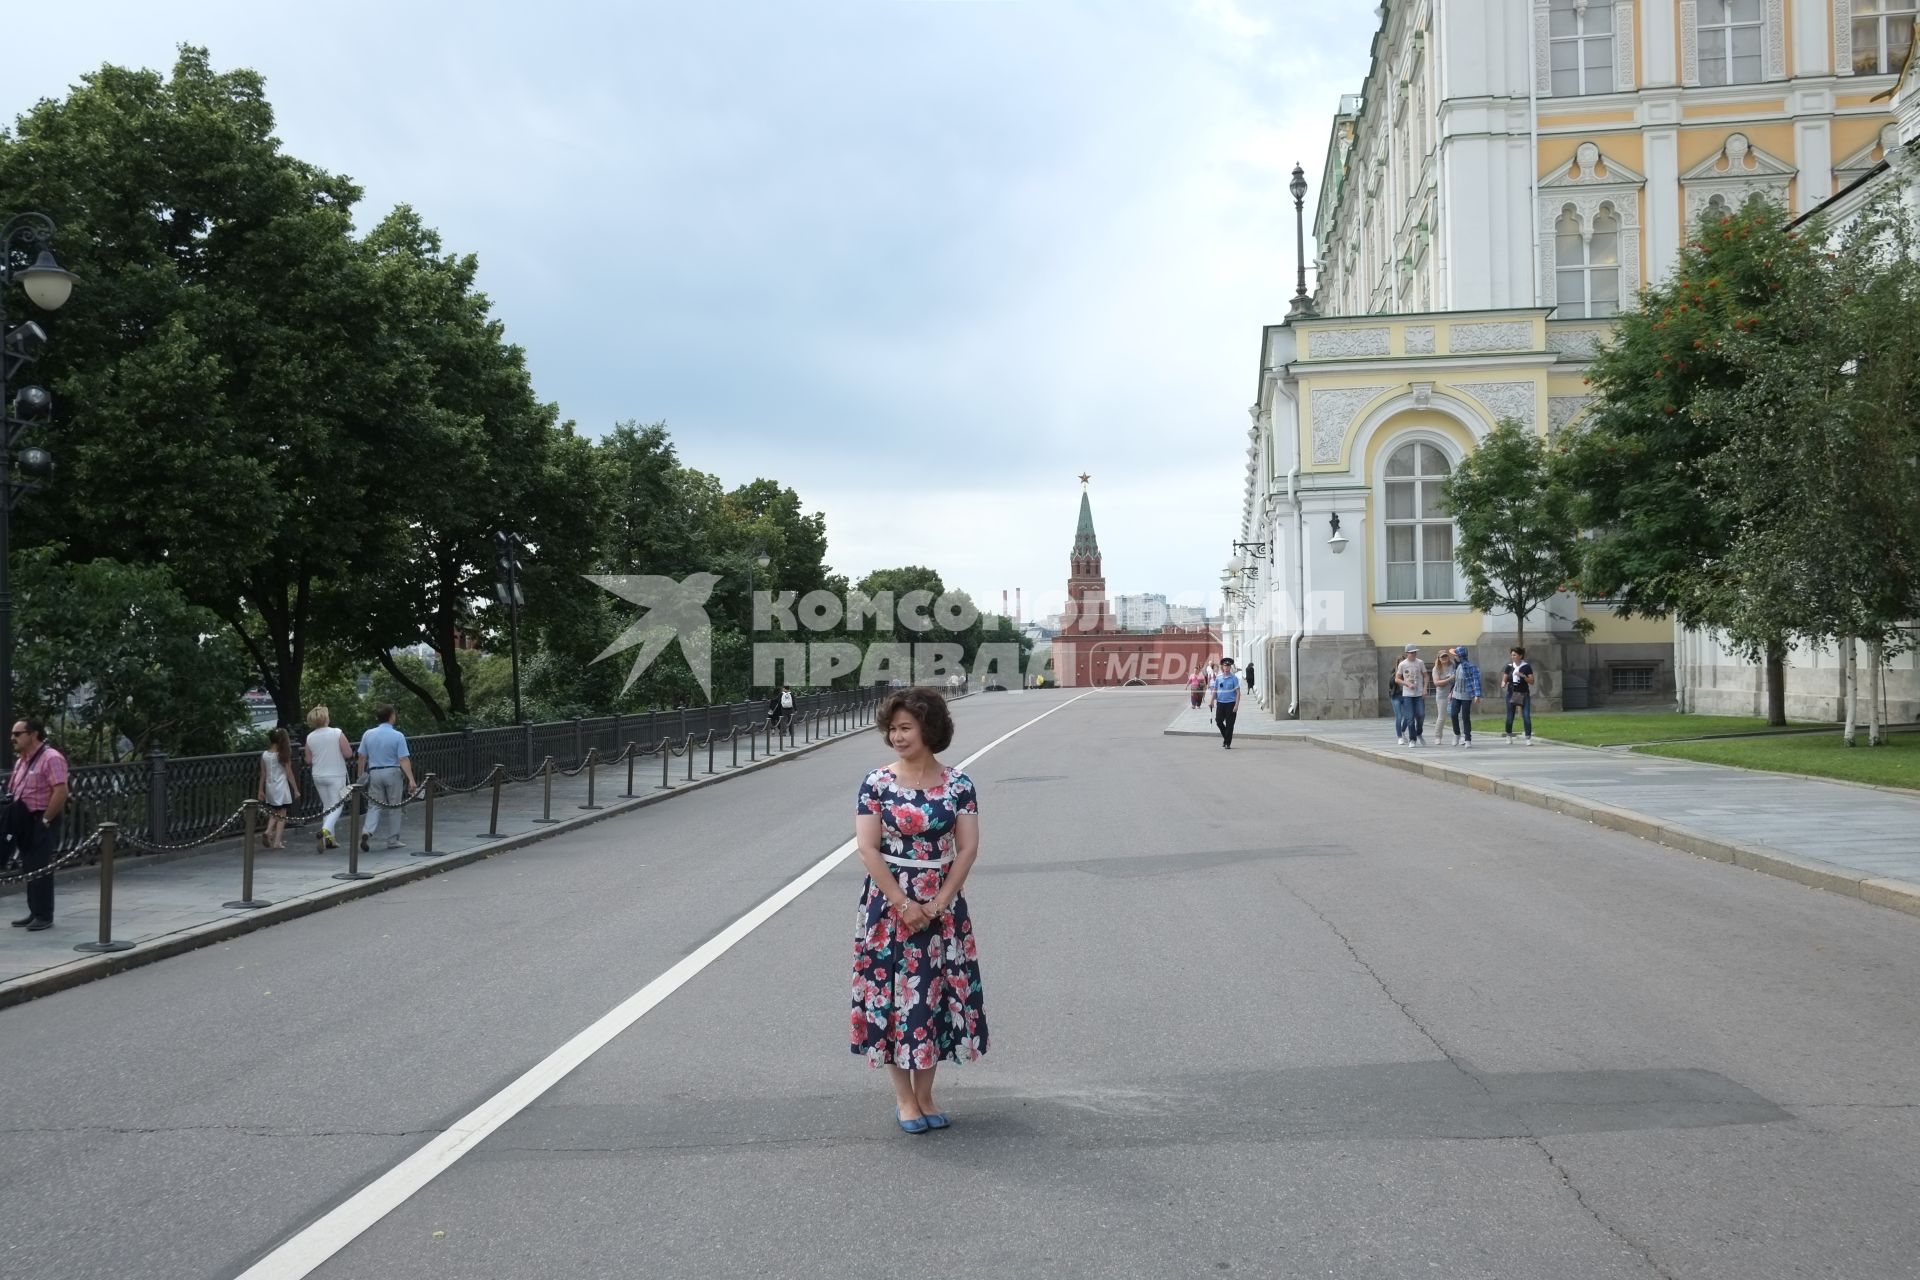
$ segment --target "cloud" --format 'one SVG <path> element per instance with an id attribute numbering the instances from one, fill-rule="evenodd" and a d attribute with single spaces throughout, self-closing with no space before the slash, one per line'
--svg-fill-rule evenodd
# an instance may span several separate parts
<path id="1" fill-rule="evenodd" d="M 481 263 L 481 282 L 529 359 L 539 392 L 593 433 L 623 418 L 666 419 L 685 459 L 736 484 L 767 474 L 827 513 L 831 561 L 853 575 L 890 564 L 925 563 L 987 600 L 1020 585 L 1028 598 L 1063 589 L 1082 470 L 1089 470 L 1111 588 L 1178 592 L 1214 585 L 1237 530 L 1261 324 L 1281 318 L 1292 290 L 1292 209 L 1283 187 L 1297 159 L 1315 180 L 1337 94 L 1358 89 L 1368 52 L 1351 10 L 1284 0 L 1162 0 L 1158 3 L 934 4 L 544 6 L 535 22 L 521 5 L 340 3 L 309 16 L 255 4 L 79 0 L 42 14 L 35 40 L 70 61 L 20 63 L 9 78 L 17 110 L 103 61 L 166 67 L 178 41 L 208 44 L 217 66 L 250 65 L 264 73 L 288 150 L 364 184 L 363 226 L 403 200 Z"/>

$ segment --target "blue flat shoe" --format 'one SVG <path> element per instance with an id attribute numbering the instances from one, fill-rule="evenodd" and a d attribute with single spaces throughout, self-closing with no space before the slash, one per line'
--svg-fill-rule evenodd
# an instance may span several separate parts
<path id="1" fill-rule="evenodd" d="M 896 1108 L 896 1117 L 900 1128 L 905 1132 L 911 1134 L 922 1134 L 928 1131 L 931 1126 L 927 1117 L 918 1117 L 912 1120 L 905 1119 Z"/>
<path id="2" fill-rule="evenodd" d="M 942 1130 L 950 1127 L 951 1121 L 945 1113 L 928 1113 L 922 1117 L 930 1130 Z"/>

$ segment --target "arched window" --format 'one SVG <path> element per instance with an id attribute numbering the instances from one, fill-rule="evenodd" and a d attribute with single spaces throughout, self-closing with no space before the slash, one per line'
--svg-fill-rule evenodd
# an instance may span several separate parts
<path id="1" fill-rule="evenodd" d="M 1411 441 L 1396 448 L 1389 457 L 1385 472 L 1384 516 L 1386 560 L 1386 598 L 1390 601 L 1455 600 L 1454 529 L 1440 488 L 1452 469 L 1443 450 L 1431 443 Z"/>
<path id="2" fill-rule="evenodd" d="M 1595 212 L 1590 225 L 1584 225 L 1573 205 L 1568 204 L 1555 224 L 1556 300 L 1560 316 L 1568 318 L 1610 317 L 1618 312 L 1620 297 L 1620 221 L 1611 204 L 1603 204 Z"/>

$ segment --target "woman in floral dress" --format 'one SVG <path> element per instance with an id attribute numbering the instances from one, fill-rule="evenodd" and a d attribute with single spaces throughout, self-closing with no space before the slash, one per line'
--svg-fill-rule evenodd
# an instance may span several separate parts
<path id="1" fill-rule="evenodd" d="M 949 1127 L 949 1118 L 935 1105 L 934 1084 L 938 1062 L 978 1059 L 989 1047 L 980 973 L 969 910 L 961 891 L 978 851 L 978 809 L 974 785 L 964 773 L 943 765 L 933 754 L 951 744 L 954 724 L 944 699 L 934 690 L 916 687 L 893 694 L 882 703 L 876 723 L 900 758 L 868 774 L 859 791 L 855 827 L 859 855 L 868 875 L 861 898 L 852 981 L 851 1048 L 875 1066 L 887 1065 L 893 1082 L 899 1127 L 913 1134 Z"/>

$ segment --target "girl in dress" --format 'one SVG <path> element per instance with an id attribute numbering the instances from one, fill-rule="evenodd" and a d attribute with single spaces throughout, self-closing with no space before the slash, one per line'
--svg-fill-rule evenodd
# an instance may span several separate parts
<path id="1" fill-rule="evenodd" d="M 917 687 L 892 694 L 880 706 L 876 723 L 899 759 L 868 774 L 860 788 L 854 824 L 858 850 L 867 875 L 860 902 L 853 970 L 851 1048 L 875 1066 L 886 1065 L 893 1080 L 898 1126 L 912 1135 L 949 1127 L 949 1118 L 935 1105 L 934 1086 L 938 1062 L 980 1058 L 989 1047 L 980 973 L 970 914 L 961 890 L 978 852 L 978 811 L 975 787 L 966 774 L 942 764 L 933 754 L 950 746 L 954 726 L 945 700 L 934 690 Z"/>
<path id="2" fill-rule="evenodd" d="M 256 797 L 268 813 L 265 835 L 265 847 L 272 849 L 285 849 L 283 834 L 289 808 L 299 796 L 289 735 L 285 728 L 276 727 L 268 734 L 268 749 L 261 754 L 259 791 Z"/>

